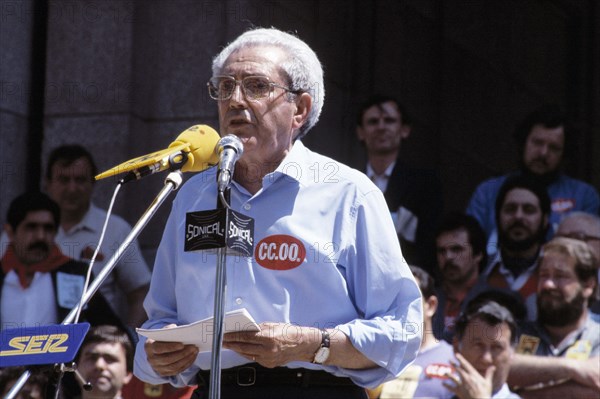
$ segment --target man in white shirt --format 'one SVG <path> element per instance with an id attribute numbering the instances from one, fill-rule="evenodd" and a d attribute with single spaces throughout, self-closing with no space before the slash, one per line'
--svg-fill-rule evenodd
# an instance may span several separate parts
<path id="1" fill-rule="evenodd" d="M 91 200 L 97 168 L 91 155 L 86 149 L 78 145 L 64 145 L 53 150 L 49 156 L 44 184 L 46 192 L 60 207 L 60 224 L 54 241 L 66 256 L 89 264 L 99 239 L 107 213 L 93 204 Z M 142 303 L 149 286 L 151 273 L 142 255 L 138 242 L 134 241 L 105 280 L 99 290 L 123 323 L 129 326 L 140 326 L 146 318 Z M 131 230 L 131 225 L 114 213 L 110 218 L 103 243 L 94 264 L 93 271 L 94 276 L 99 273 Z M 8 237 L 3 233 L 0 239 L 0 257 L 4 254 L 8 245 Z"/>
<path id="2" fill-rule="evenodd" d="M 105 211 L 95 206 L 91 201 L 94 184 L 94 177 L 97 173 L 95 163 L 89 152 L 79 145 L 66 145 L 54 149 L 50 154 L 46 171 L 45 188 L 49 195 L 61 207 L 61 219 L 56 241 L 66 255 L 75 259 L 86 261 L 90 260 L 97 245 L 106 215 Z M 146 318 L 142 303 L 149 286 L 150 272 L 136 241 L 128 248 L 116 267 L 99 289 L 125 324 L 138 327 Z M 130 231 L 131 227 L 122 218 L 113 214 L 110 218 L 105 237 L 93 269 L 95 275 L 101 270 Z"/>
<path id="3" fill-rule="evenodd" d="M 356 123 L 356 133 L 359 140 L 365 146 L 367 157 L 366 174 L 384 194 L 389 209 L 393 219 L 405 259 L 411 264 L 418 264 L 436 278 L 437 272 L 434 241 L 434 233 L 441 218 L 442 206 L 442 193 L 440 181 L 434 171 L 414 167 L 403 161 L 400 151 L 403 142 L 409 138 L 412 130 L 412 122 L 405 107 L 396 99 L 390 96 L 375 95 L 362 104 L 358 113 Z"/>

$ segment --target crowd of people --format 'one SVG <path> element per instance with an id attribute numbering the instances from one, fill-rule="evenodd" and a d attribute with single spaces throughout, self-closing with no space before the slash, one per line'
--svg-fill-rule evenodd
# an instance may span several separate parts
<path id="1" fill-rule="evenodd" d="M 401 143 L 410 133 L 405 107 L 393 98 L 378 95 L 366 102 L 357 121 L 357 136 L 365 145 L 368 158 L 366 173 L 384 193 L 407 261 L 424 268 L 415 273 L 424 297 L 424 344 L 429 331 L 439 341 L 455 345 L 455 359 L 451 361 L 447 353 L 432 357 L 427 345 L 423 346 L 412 366 L 396 379 L 370 391 L 371 397 L 390 398 L 419 397 L 514 397 L 506 389 L 512 389 L 524 398 L 590 398 L 600 396 L 600 343 L 598 290 L 600 251 L 599 192 L 589 184 L 564 174 L 561 169 L 569 127 L 559 107 L 544 105 L 533 111 L 517 126 L 514 136 L 520 152 L 520 169 L 483 182 L 476 188 L 465 211 L 441 215 L 428 196 L 438 189 L 432 173 L 415 172 L 407 179 L 392 172 L 399 167 L 406 169 L 399 151 Z M 466 358 L 456 345 L 464 341 L 464 326 L 460 324 L 481 295 L 486 295 L 512 315 L 506 327 L 516 325 L 507 336 L 498 330 L 497 336 L 510 337 L 506 342 L 484 343 L 477 341 L 484 331 L 473 331 L 467 345 L 479 345 L 481 352 L 478 357 Z M 411 248 L 426 248 L 433 243 L 436 263 Z M 389 189 L 404 185 L 409 197 L 396 197 Z M 422 280 L 430 281 L 433 277 L 437 278 L 436 291 L 432 292 Z M 486 345 L 496 346 L 498 350 L 483 351 Z M 416 235 L 419 228 L 426 228 L 429 233 Z M 442 376 L 438 371 L 454 369 Z M 440 383 L 449 378 L 454 384 Z M 430 303 L 436 303 L 433 313 Z M 489 381 L 477 381 L 482 376 Z"/>
<path id="2" fill-rule="evenodd" d="M 480 183 L 465 210 L 445 214 L 438 173 L 413 167 L 402 160 L 401 145 L 412 133 L 412 122 L 404 105 L 391 96 L 376 95 L 366 101 L 357 114 L 356 137 L 365 147 L 368 162 L 353 169 L 305 148 L 301 139 L 318 121 L 325 95 L 322 67 L 314 51 L 298 38 L 273 28 L 248 30 L 214 57 L 208 89 L 218 108 L 220 135 L 235 134 L 245 148 L 235 167 L 228 195 L 230 208 L 254 218 L 254 256 L 229 255 L 225 264 L 228 277 L 225 310 L 246 309 L 259 324 L 259 331 L 226 332 L 223 339 L 221 398 L 285 397 L 328 398 L 590 398 L 600 396 L 600 296 L 598 288 L 600 253 L 600 200 L 597 189 L 560 171 L 570 127 L 557 106 L 541 106 L 518 124 L 515 135 L 520 153 L 520 169 Z M 186 213 L 214 209 L 219 192 L 215 167 L 191 178 L 176 196 L 151 272 L 135 242 L 81 316 L 93 326 L 77 354 L 78 377 L 68 376 L 59 388 L 45 370 L 33 374 L 21 394 L 36 398 L 57 387 L 65 398 L 205 398 L 209 394 L 211 355 L 191 344 L 157 341 L 136 335 L 134 327 L 158 329 L 191 323 L 212 316 L 218 253 L 187 251 L 184 246 Z M 90 257 L 94 252 L 106 213 L 91 202 L 96 165 L 86 148 L 67 144 L 51 151 L 42 192 L 25 192 L 10 204 L 0 244 L 0 321 L 5 328 L 59 323 L 80 297 Z M 113 214 L 93 272 L 98 273 L 131 228 L 124 220 Z M 0 373 L 0 391 L 6 393 L 23 369 L 4 368 Z M 336 165 L 333 181 L 320 169 Z M 267 248 L 278 256 L 259 256 L 258 248 Z M 296 255 L 287 255 L 290 247 L 297 249 Z M 82 389 L 87 381 L 93 390 Z"/>

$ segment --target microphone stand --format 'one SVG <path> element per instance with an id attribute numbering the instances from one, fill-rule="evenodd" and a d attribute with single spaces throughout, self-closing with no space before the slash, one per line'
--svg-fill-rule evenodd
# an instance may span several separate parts
<path id="1" fill-rule="evenodd" d="M 176 170 L 169 173 L 165 181 L 165 185 L 151 204 L 116 251 L 90 285 L 87 291 L 83 292 L 80 302 L 82 306 L 88 303 L 99 287 L 114 268 L 131 243 L 135 240 L 142 230 L 147 224 L 170 193 L 178 189 L 183 181 L 183 176 L 181 170 Z M 20 377 L 4 399 L 14 399 L 18 393 L 23 387 L 31 375 L 31 370 L 26 370 Z M 78 312 L 79 304 L 70 311 L 61 324 L 71 324 L 75 319 Z M 60 387 L 60 382 L 57 386 L 57 393 Z"/>
<path id="2" fill-rule="evenodd" d="M 214 308 L 213 329 L 213 335 L 211 359 L 211 367 L 209 389 L 209 399 L 219 399 L 221 388 L 221 351 L 223 338 L 224 312 L 224 299 L 227 286 L 226 277 L 226 265 L 227 245 L 217 249 L 216 281 L 215 282 Z M 224 192 L 220 192 L 217 201 L 217 208 L 229 208 L 230 187 L 228 187 Z M 225 231 L 225 242 L 227 242 L 228 230 L 226 226 Z"/>

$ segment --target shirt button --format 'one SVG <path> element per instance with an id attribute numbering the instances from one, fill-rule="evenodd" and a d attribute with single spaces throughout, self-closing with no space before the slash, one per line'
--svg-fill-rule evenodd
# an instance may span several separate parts
<path id="1" fill-rule="evenodd" d="M 247 203 L 243 205 L 243 207 L 245 210 L 249 210 L 251 209 L 251 205 Z"/>
<path id="2" fill-rule="evenodd" d="M 235 301 L 237 305 L 241 305 L 243 302 L 242 298 L 239 298 L 239 297 L 235 299 Z"/>

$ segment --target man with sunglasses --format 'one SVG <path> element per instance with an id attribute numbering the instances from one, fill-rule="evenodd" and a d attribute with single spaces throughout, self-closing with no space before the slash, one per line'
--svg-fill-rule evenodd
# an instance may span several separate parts
<path id="1" fill-rule="evenodd" d="M 331 398 L 366 398 L 364 387 L 374 387 L 395 377 L 413 361 L 420 347 L 422 314 L 421 295 L 401 252 L 382 192 L 364 174 L 307 149 L 300 140 L 316 123 L 324 102 L 323 70 L 313 50 L 296 37 L 272 28 L 246 31 L 214 58 L 209 93 L 217 102 L 221 135 L 234 134 L 243 142 L 243 154 L 237 163 L 231 186 L 231 208 L 254 218 L 254 252 L 252 256 L 227 256 L 226 272 L 228 280 L 224 311 L 246 308 L 260 326 L 260 332 L 225 333 L 223 340 L 221 398 L 290 397 Z M 217 256 L 206 252 L 185 252 L 183 248 L 185 212 L 214 209 L 217 195 L 216 171 L 214 167 L 191 178 L 177 194 L 158 250 L 150 290 L 144 304 L 149 318 L 144 328 L 158 329 L 189 323 L 212 316 Z M 133 372 L 142 380 L 152 383 L 170 383 L 177 386 L 198 384 L 197 397 L 205 397 L 209 391 L 211 354 L 191 345 L 140 339 Z"/>

